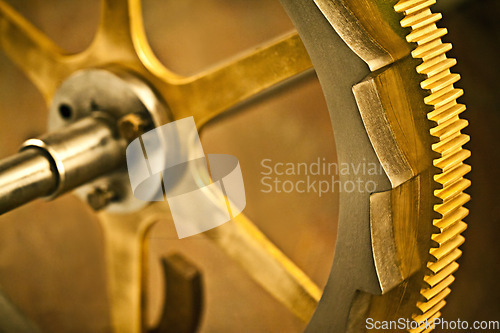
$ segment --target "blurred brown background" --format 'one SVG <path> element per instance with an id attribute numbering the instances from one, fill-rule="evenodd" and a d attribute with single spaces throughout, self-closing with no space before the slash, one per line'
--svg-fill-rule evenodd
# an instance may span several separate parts
<path id="1" fill-rule="evenodd" d="M 249 202 L 246 212 L 272 240 L 321 286 L 325 283 L 332 258 L 335 238 L 337 205 L 336 193 L 325 197 L 271 194 L 263 195 L 260 191 L 260 162 L 264 157 L 277 161 L 312 162 L 319 156 L 335 161 L 335 149 L 328 116 L 317 80 L 312 74 L 298 83 L 279 91 L 275 96 L 241 108 L 204 132 L 202 140 L 206 153 L 226 153 L 236 155 L 241 162 Z M 500 32 L 497 23 L 500 12 L 500 2 L 496 0 L 441 0 L 437 5 L 443 13 L 441 24 L 450 30 L 446 40 L 453 42 L 454 48 L 450 55 L 459 59 L 455 71 L 463 75 L 458 85 L 466 90 L 462 101 L 469 107 L 464 116 L 471 122 L 466 132 L 473 138 L 467 147 L 474 153 L 468 163 L 473 165 L 470 210 L 464 252 L 448 304 L 442 313 L 446 320 L 500 320 L 500 287 L 497 282 L 500 271 L 500 229 L 499 180 L 496 176 L 500 159 L 498 152 L 500 117 L 498 103 L 495 99 L 500 92 L 498 59 Z M 107 332 L 109 325 L 100 229 L 93 212 L 73 196 L 69 195 L 50 203 L 39 201 L 0 217 L 0 285 L 15 303 L 46 332 Z M 144 15 L 147 34 L 155 52 L 168 67 L 182 74 L 192 74 L 246 49 L 284 33 L 293 28 L 277 1 L 264 0 L 254 1 L 235 0 L 144 1 Z M 218 249 L 201 237 L 195 237 L 180 244 L 175 237 L 171 221 L 164 221 L 155 228 L 151 236 L 152 268 L 150 293 L 151 323 L 157 318 L 160 306 L 161 288 L 158 258 L 173 251 L 182 253 L 203 271 L 207 288 L 206 310 L 201 329 L 206 332 L 300 332 L 304 326 L 257 286 Z M 0 51 L 0 158 L 13 154 L 24 140 L 45 132 L 47 112 L 41 96 L 17 68 Z M 72 52 L 80 51 L 89 44 L 98 23 L 99 1 L 17 0 L 9 2 L 27 18 L 64 48 Z"/>

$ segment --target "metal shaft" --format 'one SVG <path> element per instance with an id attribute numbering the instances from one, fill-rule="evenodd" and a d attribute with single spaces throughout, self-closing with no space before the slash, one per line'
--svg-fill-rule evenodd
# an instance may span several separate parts
<path id="1" fill-rule="evenodd" d="M 92 117 L 88 117 L 77 121 L 69 126 L 60 130 L 46 135 L 39 139 L 31 139 L 26 141 L 21 152 L 0 162 L 0 215 L 40 197 L 48 197 L 53 198 L 99 177 L 124 165 L 125 161 L 125 143 L 114 135 L 112 126 L 102 119 Z"/>
<path id="2" fill-rule="evenodd" d="M 4 213 L 35 199 L 49 194 L 55 190 L 57 186 L 57 174 L 53 172 L 50 160 L 39 149 L 27 149 L 0 162 L 0 214 Z"/>

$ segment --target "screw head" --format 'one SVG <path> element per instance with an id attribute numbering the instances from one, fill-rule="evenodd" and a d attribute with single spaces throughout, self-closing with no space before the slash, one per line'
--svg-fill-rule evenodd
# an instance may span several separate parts
<path id="1" fill-rule="evenodd" d="M 148 119 L 143 115 L 135 113 L 131 113 L 124 116 L 119 120 L 118 125 L 119 130 L 121 135 L 129 142 L 133 141 L 137 137 L 144 133 L 149 124 Z"/>
<path id="2" fill-rule="evenodd" d="M 95 187 L 92 191 L 87 194 L 87 202 L 93 209 L 97 211 L 102 209 L 106 207 L 111 202 L 116 198 L 116 193 L 108 187 L 100 186 L 99 187 Z"/>

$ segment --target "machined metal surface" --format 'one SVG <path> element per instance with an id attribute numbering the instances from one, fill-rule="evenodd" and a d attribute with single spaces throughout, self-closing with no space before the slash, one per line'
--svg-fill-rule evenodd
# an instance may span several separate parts
<path id="1" fill-rule="evenodd" d="M 352 86 L 363 79 L 370 72 L 368 67 L 336 33 L 314 2 L 305 2 L 283 1 L 284 6 L 302 37 L 316 69 L 329 108 L 336 141 L 342 143 L 337 145 L 338 161 L 357 164 L 364 161 L 368 163 L 379 163 L 367 136 L 354 97 L 351 92 Z M 317 309 L 308 327 L 309 332 L 319 332 L 328 330 L 341 332 L 346 330 L 350 307 L 344 304 L 351 304 L 358 289 L 378 294 L 379 289 L 374 269 L 370 245 L 369 222 L 369 193 L 354 192 L 349 194 L 344 192 L 340 198 L 339 227 L 333 266 L 329 280 Z M 377 181 L 377 190 L 382 191 L 390 187 L 387 177 L 382 174 Z M 353 180 L 354 175 L 349 175 L 343 180 Z"/>
<path id="2" fill-rule="evenodd" d="M 147 204 L 136 199 L 127 185 L 128 175 L 125 166 L 125 146 L 134 138 L 146 130 L 167 122 L 170 116 L 165 106 L 148 86 L 138 78 L 124 71 L 96 69 L 78 72 L 62 84 L 53 99 L 50 111 L 48 128 L 51 132 L 38 139 L 29 139 L 23 144 L 21 153 L 3 162 L 0 176 L 3 181 L 1 201 L 3 213 L 37 198 L 42 197 L 53 199 L 69 191 L 76 189 L 78 195 L 96 209 L 108 209 L 112 211 L 130 211 L 139 209 Z M 103 188 L 109 188 L 105 193 L 101 193 Z"/>
<path id="3" fill-rule="evenodd" d="M 222 65 L 190 77 L 182 77 L 166 69 L 155 57 L 147 44 L 141 24 L 142 16 L 137 2 L 104 1 L 100 28 L 91 46 L 79 55 L 65 56 L 56 46 L 5 4 L 1 3 L 3 26 L 2 43 L 4 50 L 19 65 L 27 71 L 52 107 L 49 122 L 50 126 L 59 127 L 72 120 L 61 118 L 58 112 L 60 105 L 73 105 L 66 99 L 74 93 L 78 102 L 73 109 L 78 113 L 92 105 L 92 98 L 84 98 L 96 90 L 92 85 L 96 81 L 86 79 L 85 74 L 70 76 L 77 70 L 120 64 L 135 76 L 147 81 L 168 105 L 169 111 L 161 113 L 164 122 L 192 115 L 199 128 L 230 108 L 278 83 L 312 68 L 310 59 L 297 33 L 288 34 Z M 145 289 L 144 242 L 145 236 L 155 222 L 169 215 L 168 206 L 159 204 L 150 204 L 125 216 L 118 211 L 103 212 L 99 214 L 106 242 L 108 277 L 113 327 L 117 332 L 142 332 L 145 328 L 145 305 L 142 295 Z M 255 280 L 301 319 L 307 321 L 313 312 L 320 293 L 315 284 L 241 213 L 235 222 L 218 231 L 214 241 L 231 256 L 239 261 Z M 121 100 L 119 105 L 109 108 L 118 112 L 124 109 Z M 20 49 L 29 50 L 34 57 L 26 58 Z M 268 268 L 280 275 L 279 279 L 267 272 Z M 102 102 L 96 101 L 100 109 L 106 109 Z M 292 288 L 283 288 L 283 281 Z M 258 247 L 259 251 L 247 252 Z"/>
<path id="4" fill-rule="evenodd" d="M 3 161 L 0 165 L 0 212 L 4 213 L 35 199 L 41 197 L 46 196 L 55 191 L 57 187 L 57 175 L 52 165 L 50 160 L 42 151 L 35 149 L 28 149 Z"/>
<path id="5" fill-rule="evenodd" d="M 107 119 L 88 117 L 79 120 L 64 128 L 46 135 L 39 139 L 31 139 L 25 142 L 22 149 L 39 149 L 44 151 L 52 160 L 58 183 L 56 191 L 48 195 L 55 197 L 86 183 L 100 176 L 116 169 L 122 165 L 124 160 L 124 143 L 113 132 L 113 128 L 108 123 Z"/>
<path id="6" fill-rule="evenodd" d="M 107 118 L 113 128 L 113 135 L 122 142 L 119 151 L 121 163 L 112 174 L 103 170 L 90 181 L 86 182 L 85 186 L 79 186 L 76 190 L 76 194 L 85 202 L 98 188 L 108 188 L 115 193 L 114 199 L 104 206 L 98 206 L 112 212 L 128 212 L 140 209 L 145 206 L 147 202 L 136 199 L 130 189 L 128 175 L 125 165 L 125 146 L 142 132 L 166 123 L 171 119 L 167 106 L 153 89 L 138 76 L 125 69 L 119 69 L 114 66 L 104 69 L 93 69 L 78 71 L 65 81 L 53 97 L 49 111 L 49 121 L 48 128 L 57 131 L 77 120 L 92 115 Z M 61 108 L 71 110 L 71 117 L 64 117 L 61 112 Z M 133 126 L 127 126 L 131 120 L 136 119 L 138 128 L 134 130 Z M 81 164 L 85 164 L 83 159 Z"/>
<path id="7" fill-rule="evenodd" d="M 471 183 L 462 177 L 471 169 L 462 162 L 470 155 L 461 147 L 469 139 L 459 131 L 468 124 L 457 116 L 466 108 L 455 101 L 462 93 L 452 85 L 460 78 L 448 71 L 455 62 L 444 54 L 451 46 L 439 40 L 447 32 L 434 24 L 441 16 L 428 10 L 433 1 L 299 1 L 281 0 L 301 36 L 292 33 L 220 66 L 189 77 L 174 74 L 157 60 L 147 43 L 142 26 L 139 1 L 104 0 L 101 24 L 92 45 L 80 54 L 67 55 L 4 3 L 0 1 L 1 42 L 5 51 L 30 77 L 51 105 L 49 128 L 60 128 L 95 111 L 103 111 L 122 121 L 118 131 L 129 140 L 145 131 L 140 117 L 126 116 L 134 112 L 150 112 L 153 126 L 190 116 L 201 127 L 230 108 L 284 80 L 303 72 L 314 64 L 328 105 L 336 139 L 339 163 L 355 164 L 373 164 L 385 172 L 375 175 L 341 174 L 341 182 L 374 181 L 377 188 L 372 192 L 341 193 L 338 238 L 329 281 L 323 292 L 243 214 L 204 235 L 242 266 L 255 281 L 299 318 L 308 323 L 307 332 L 355 332 L 363 330 L 364 319 L 387 320 L 410 317 L 417 321 L 438 317 L 453 278 L 465 224 L 461 221 L 468 213 L 462 206 L 469 198 L 463 192 Z M 98 213 L 106 242 L 108 277 L 113 328 L 117 332 L 145 332 L 145 238 L 152 226 L 170 213 L 168 206 L 158 203 L 129 205 L 130 210 L 112 209 Z M 115 193 L 127 193 L 123 187 L 108 189 L 108 185 L 123 184 L 123 176 L 92 183 L 79 194 L 98 208 L 106 207 Z M 15 166 L 35 165 L 30 193 L 50 192 L 55 179 L 44 171 L 44 157 L 23 154 Z M 61 158 L 50 162 L 58 177 L 55 181 L 62 191 L 79 185 L 98 176 L 89 167 L 89 179 L 75 177 L 60 168 Z M 116 95 L 108 87 L 122 87 Z M 78 153 L 68 155 L 68 160 L 78 159 Z M 55 156 L 44 144 L 35 144 Z M 110 68 L 119 67 L 117 72 L 94 68 Z M 87 138 L 91 148 L 94 138 Z M 86 164 L 80 160 L 75 168 Z"/>
<path id="8" fill-rule="evenodd" d="M 113 134 L 113 130 L 106 120 L 90 117 L 82 119 L 59 131 L 50 133 L 38 139 L 31 139 L 25 142 L 19 155 L 3 161 L 1 169 L 2 188 L 3 194 L 0 198 L 2 205 L 1 209 L 2 213 L 40 197 L 56 197 L 83 184 L 87 183 L 100 176 L 117 169 L 124 164 L 124 143 Z"/>
<path id="9" fill-rule="evenodd" d="M 372 73 L 362 79 L 353 77 L 341 95 L 352 101 L 347 89 L 352 87 L 359 109 L 346 107 L 333 92 L 347 75 L 341 69 L 330 60 L 333 55 L 340 64 L 350 58 L 354 62 L 355 55 L 342 54 L 338 48 L 325 51 L 334 39 L 318 42 L 318 38 L 326 35 L 328 28 L 324 22 L 323 34 L 319 28 L 310 29 L 311 16 L 314 22 L 321 22 L 321 16 L 312 4 L 285 3 L 310 53 L 327 99 L 337 140 L 339 161 L 354 162 L 359 151 L 367 159 L 372 158 L 382 164 L 388 178 L 369 197 L 370 202 L 361 207 L 370 207 L 370 211 L 358 216 L 352 213 L 340 213 L 339 235 L 331 277 L 314 317 L 309 326 L 309 331 L 362 331 L 365 319 L 392 320 L 412 317 L 417 323 L 439 316 L 453 273 L 458 266 L 454 261 L 461 253 L 456 249 L 463 241 L 462 233 L 466 225 L 460 220 L 466 216 L 466 209 L 462 207 L 469 197 L 461 192 L 471 184 L 463 177 L 470 168 L 461 162 L 470 155 L 460 147 L 468 141 L 468 137 L 459 132 L 468 123 L 457 116 L 466 108 L 455 102 L 462 92 L 452 86 L 459 77 L 448 72 L 455 60 L 447 59 L 445 53 L 452 45 L 442 44 L 440 38 L 447 31 L 436 27 L 435 22 L 441 18 L 440 14 L 433 14 L 428 8 L 433 2 L 406 1 L 392 2 L 325 1 L 317 0 L 316 4 L 330 24 L 355 53 L 365 61 Z M 341 207 L 345 207 L 361 199 L 363 194 L 341 195 Z M 451 118 L 437 119 L 437 127 L 433 128 L 429 121 L 449 112 Z M 359 120 L 363 125 L 344 127 L 348 120 L 339 117 Z M 410 42 L 416 42 L 419 47 L 410 53 Z M 356 259 L 366 250 L 365 263 Z M 433 248 L 432 240 L 442 240 L 438 248 Z M 425 81 L 417 74 L 427 74 L 429 78 Z M 366 141 L 358 146 L 352 146 L 362 138 Z M 427 262 L 429 254 L 435 253 L 433 261 Z M 427 329 L 422 326 L 411 331 L 419 332 Z M 436 233 L 433 226 L 439 226 L 442 234 Z M 395 12 L 404 12 L 405 18 L 398 17 Z M 410 34 L 401 28 L 413 27 Z M 401 27 L 393 24 L 401 19 Z M 422 64 L 412 58 L 424 59 Z M 369 245 L 364 250 L 359 243 Z M 426 268 L 434 270 L 429 276 Z M 430 90 L 430 96 L 426 96 L 425 90 Z M 371 235 L 362 234 L 369 230 Z M 356 211 L 364 211 L 356 206 Z"/>

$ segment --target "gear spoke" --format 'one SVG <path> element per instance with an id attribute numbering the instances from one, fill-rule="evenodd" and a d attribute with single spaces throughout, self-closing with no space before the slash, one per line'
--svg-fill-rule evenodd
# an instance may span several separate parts
<path id="1" fill-rule="evenodd" d="M 310 319 L 321 296 L 321 291 L 313 281 L 282 252 L 244 215 L 240 214 L 227 223 L 203 233 L 209 239 L 235 261 L 248 273 L 251 278 L 291 311 L 297 317 L 306 322 Z M 164 203 L 153 203 L 140 211 L 129 215 L 100 214 L 100 218 L 104 231 L 106 241 L 108 274 L 113 323 L 120 326 L 119 332 L 140 332 L 145 310 L 140 301 L 141 294 L 144 290 L 145 273 L 143 265 L 144 255 L 148 252 L 144 245 L 147 231 L 155 222 L 170 216 L 168 205 Z"/>
<path id="2" fill-rule="evenodd" d="M 70 73 L 70 67 L 64 64 L 65 52 L 44 34 L 8 5 L 4 2 L 0 0 L 0 45 L 9 58 L 21 68 L 48 101 L 56 89 L 59 83 Z"/>
<path id="3" fill-rule="evenodd" d="M 144 29 L 143 21 L 141 0 L 102 0 L 101 5 L 101 18 L 98 30 L 92 45 L 88 51 L 89 66 L 93 66 L 112 63 L 118 63 L 127 64 L 129 67 L 158 84 L 160 90 L 164 93 L 165 83 L 170 83 L 182 78 L 167 69 L 157 58 L 148 43 Z M 171 84 L 168 84 L 166 90 L 169 90 Z"/>
<path id="4" fill-rule="evenodd" d="M 146 235 L 150 227 L 156 222 L 169 214 L 168 205 L 155 203 L 135 213 L 126 215 L 102 213 L 99 217 L 104 233 L 106 253 L 108 285 L 112 323 L 114 332 L 135 333 L 145 332 L 145 307 L 142 301 L 144 299 L 146 275 L 145 257 L 147 253 L 147 246 L 145 240 Z"/>
<path id="5" fill-rule="evenodd" d="M 243 214 L 239 214 L 230 222 L 205 232 L 206 236 L 210 239 L 240 265 L 251 277 L 255 281 L 276 299 L 284 305 L 296 316 L 305 322 L 310 320 L 320 299 L 322 292 L 313 281 L 280 250 Z"/>
<path id="6" fill-rule="evenodd" d="M 107 48 L 114 47 L 119 48 L 122 53 L 124 48 L 129 50 L 133 50 L 132 31 L 132 21 L 141 15 L 140 6 L 140 0 L 101 0 L 101 17 L 99 26 L 94 43 L 100 47 L 104 46 Z M 138 8 L 139 12 L 136 11 L 134 7 Z"/>
<path id="7" fill-rule="evenodd" d="M 175 118 L 181 118 L 193 115 L 198 127 L 200 127 L 223 112 L 274 85 L 303 72 L 313 67 L 308 54 L 298 34 L 294 32 L 269 43 L 253 51 L 213 69 L 185 79 L 177 83 L 172 83 L 176 86 L 168 101 Z"/>

